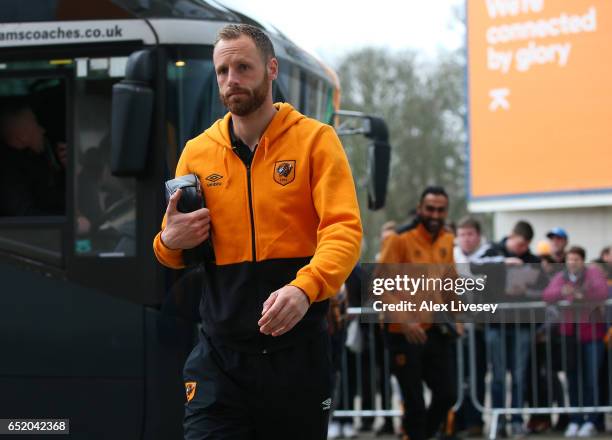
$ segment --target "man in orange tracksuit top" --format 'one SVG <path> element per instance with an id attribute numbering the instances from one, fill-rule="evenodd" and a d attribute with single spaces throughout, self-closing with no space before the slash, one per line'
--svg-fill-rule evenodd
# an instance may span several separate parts
<path id="1" fill-rule="evenodd" d="M 187 395 L 184 425 L 186 439 L 301 439 L 325 439 L 330 408 L 331 365 L 326 320 L 328 298 L 336 293 L 358 260 L 362 230 L 353 180 L 344 150 L 332 128 L 300 114 L 288 104 L 273 104 L 271 83 L 278 75 L 278 65 L 270 39 L 259 29 L 249 25 L 228 25 L 220 31 L 212 54 L 221 98 L 230 113 L 185 145 L 175 175 L 198 174 L 208 208 L 185 214 L 176 211 L 180 190 L 171 197 L 161 228 L 152 245 L 159 262 L 171 268 L 183 268 L 182 250 L 196 246 L 211 236 L 216 261 L 206 263 L 207 283 L 200 307 L 202 326 L 201 338 L 186 362 L 184 373 Z"/>
<path id="2" fill-rule="evenodd" d="M 452 346 L 456 332 L 452 316 L 447 317 L 449 322 L 445 324 L 432 324 L 433 316 L 427 311 L 417 312 L 411 315 L 409 323 L 388 324 L 388 342 L 392 357 L 391 370 L 398 380 L 403 395 L 404 413 L 402 420 L 403 431 L 409 440 L 423 440 L 433 437 L 440 427 L 456 398 L 454 361 L 452 355 Z M 379 262 L 388 264 L 403 263 L 417 264 L 414 270 L 429 277 L 455 276 L 453 251 L 454 237 L 444 226 L 448 210 L 448 195 L 442 187 L 428 187 L 423 191 L 417 209 L 417 218 L 410 225 L 397 229 L 397 233 L 387 237 L 383 243 Z M 432 392 L 431 405 L 426 410 L 423 396 L 423 380 Z M 428 294 L 436 303 L 447 303 L 451 297 L 434 292 Z M 409 274 L 415 278 L 419 275 Z"/>

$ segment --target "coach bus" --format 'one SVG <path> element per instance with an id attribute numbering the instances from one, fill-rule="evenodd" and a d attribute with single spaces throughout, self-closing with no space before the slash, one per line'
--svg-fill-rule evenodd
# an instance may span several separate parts
<path id="1" fill-rule="evenodd" d="M 212 60 L 212 45 L 217 31 L 226 23 L 257 23 L 237 11 L 203 0 L 3 0 L 0 10 L 0 107 L 26 102 L 51 145 L 65 144 L 65 207 L 60 213 L 31 215 L 3 212 L 0 224 L 0 418 L 47 418 L 70 419 L 70 436 L 75 439 L 181 439 L 184 396 L 182 366 L 193 345 L 201 278 L 200 270 L 171 271 L 157 264 L 150 247 L 165 208 L 163 181 L 172 178 L 183 144 L 223 115 Z M 362 115 L 336 112 L 339 88 L 333 73 L 274 29 L 265 28 L 273 39 L 281 70 L 273 91 L 276 100 L 290 102 L 304 114 L 329 123 L 339 116 L 358 117 Z M 383 121 L 366 117 L 358 127 L 344 131 L 373 137 L 371 157 L 384 158 L 371 164 L 371 205 L 379 208 L 383 204 L 389 153 Z M 2 179 L 2 194 L 17 191 L 10 180 Z"/>

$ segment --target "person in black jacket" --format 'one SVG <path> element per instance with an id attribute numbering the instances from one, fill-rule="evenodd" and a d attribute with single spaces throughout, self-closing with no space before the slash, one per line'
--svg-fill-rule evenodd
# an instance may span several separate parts
<path id="1" fill-rule="evenodd" d="M 507 317 L 510 324 L 502 323 L 497 323 L 489 325 L 486 330 L 485 336 L 492 367 L 492 408 L 500 408 L 505 407 L 505 385 L 506 369 L 512 374 L 512 408 L 522 408 L 524 401 L 525 380 L 529 357 L 530 340 L 529 324 L 513 324 L 515 316 L 512 312 Z M 534 235 L 532 226 L 527 221 L 518 221 L 509 235 L 493 246 L 485 253 L 486 257 L 500 256 L 504 257 L 505 265 L 504 277 L 496 282 L 496 287 L 503 293 L 499 299 L 502 302 L 519 302 L 527 296 L 534 287 L 544 287 L 546 283 L 545 279 L 536 282 L 536 286 L 513 284 L 508 280 L 510 267 L 515 267 L 530 264 L 536 265 L 533 269 L 539 268 L 540 259 L 529 251 L 529 247 Z M 521 437 L 527 434 L 520 415 L 515 413 L 512 417 L 512 434 L 516 437 Z M 501 431 L 505 430 L 505 421 L 503 417 L 498 428 Z"/>

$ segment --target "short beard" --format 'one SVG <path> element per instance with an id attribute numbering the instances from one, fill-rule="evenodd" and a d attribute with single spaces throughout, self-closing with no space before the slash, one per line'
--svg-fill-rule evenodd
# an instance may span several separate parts
<path id="1" fill-rule="evenodd" d="M 267 98 L 270 88 L 267 71 L 265 71 L 263 81 L 252 90 L 240 88 L 228 91 L 229 92 L 245 92 L 249 95 L 237 101 L 232 101 L 222 94 L 220 94 L 220 99 L 222 103 L 233 115 L 240 116 L 246 116 L 258 110 L 263 104 Z"/>
<path id="2" fill-rule="evenodd" d="M 434 226 L 433 222 L 429 219 L 424 218 L 420 217 L 421 222 L 425 228 L 430 234 L 435 235 L 439 234 L 440 232 L 444 227 L 444 222 L 440 221 L 439 221 L 438 225 Z"/>

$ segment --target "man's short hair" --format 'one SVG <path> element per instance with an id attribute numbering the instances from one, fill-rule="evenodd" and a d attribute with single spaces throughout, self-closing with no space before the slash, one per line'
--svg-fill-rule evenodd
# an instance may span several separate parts
<path id="1" fill-rule="evenodd" d="M 218 33 L 214 45 L 216 47 L 218 43 L 223 40 L 234 40 L 239 38 L 244 35 L 251 39 L 265 62 L 275 57 L 275 53 L 273 45 L 269 37 L 259 28 L 255 26 L 247 24 L 230 24 L 223 27 Z"/>
<path id="2" fill-rule="evenodd" d="M 587 260 L 586 259 L 586 253 L 585 249 L 579 246 L 572 246 L 567 252 L 567 254 L 575 254 L 580 256 L 583 261 Z"/>
<path id="3" fill-rule="evenodd" d="M 530 243 L 533 238 L 534 234 L 533 228 L 529 222 L 521 220 L 516 223 L 512 231 L 512 235 L 517 235 L 523 238 Z"/>
<path id="4" fill-rule="evenodd" d="M 430 194 L 437 195 L 441 195 L 445 197 L 448 201 L 448 195 L 444 188 L 441 186 L 429 186 L 425 188 L 421 194 L 419 202 L 422 203 L 425 197 Z"/>
<path id="5" fill-rule="evenodd" d="M 470 228 L 476 230 L 476 231 L 480 236 L 481 232 L 481 226 L 479 222 L 479 221 L 472 217 L 463 217 L 459 222 L 457 226 L 457 229 L 463 229 Z"/>

